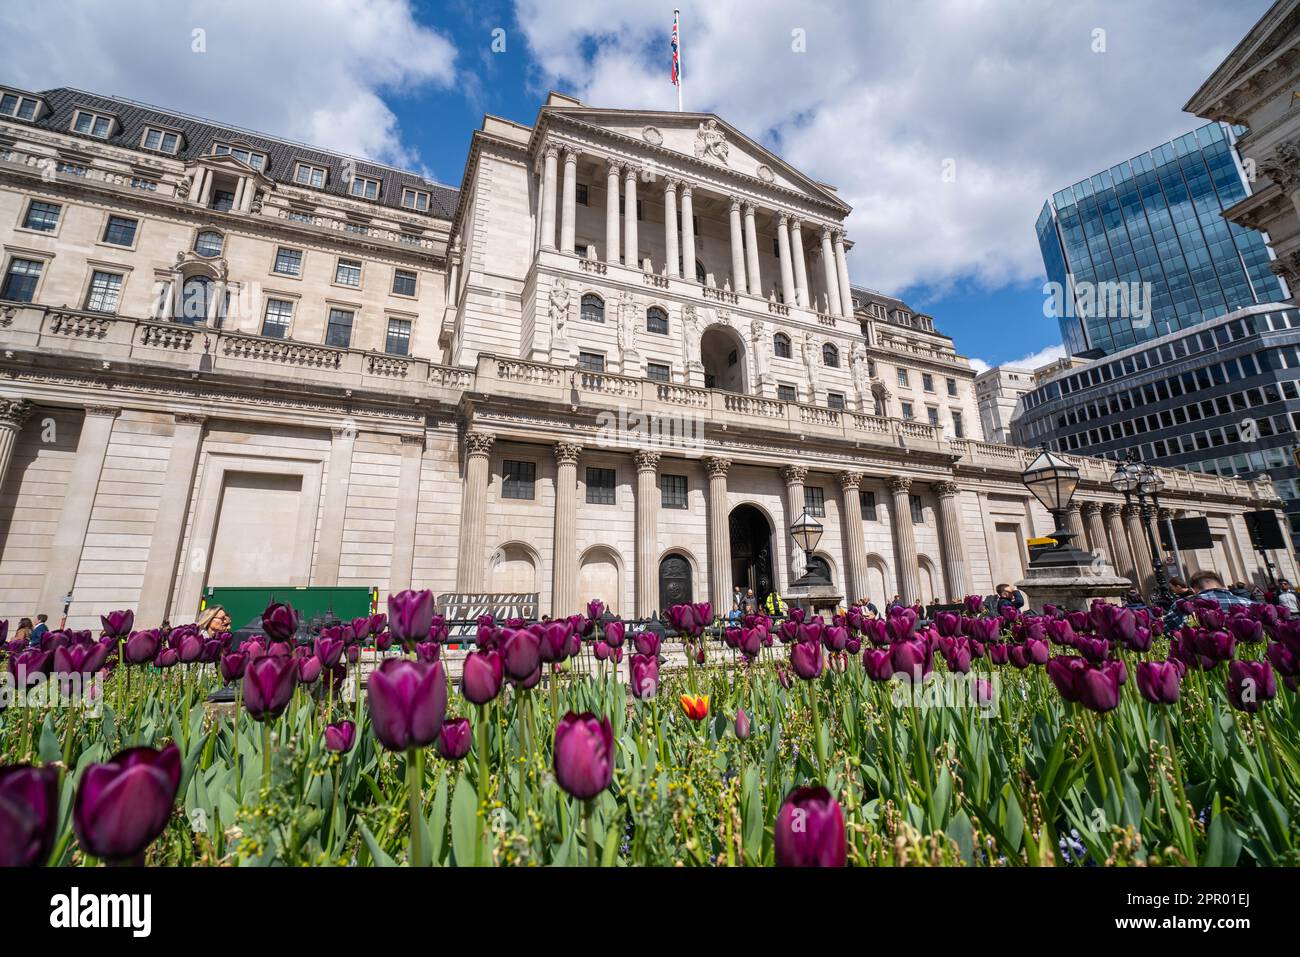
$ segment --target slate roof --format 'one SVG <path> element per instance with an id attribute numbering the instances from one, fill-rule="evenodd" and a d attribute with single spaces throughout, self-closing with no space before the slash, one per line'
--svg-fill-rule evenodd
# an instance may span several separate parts
<path id="1" fill-rule="evenodd" d="M 418 174 L 235 127 L 221 125 L 184 114 L 115 97 L 102 96 L 71 88 L 62 87 L 30 94 L 44 99 L 49 111 L 31 125 L 54 132 L 140 151 L 145 127 L 152 125 L 183 132 L 184 144 L 172 158 L 188 160 L 211 154 L 214 141 L 243 145 L 268 155 L 267 166 L 262 172 L 276 182 L 291 184 L 296 160 L 327 168 L 327 184 L 321 192 L 340 197 L 349 196 L 343 173 L 344 162 L 350 159 L 357 174 L 381 181 L 378 205 L 418 215 L 417 211 L 401 206 L 402 189 L 407 186 L 430 193 L 430 216 L 450 221 L 456 207 L 458 190 L 426 180 Z M 73 112 L 79 107 L 111 114 L 119 120 L 119 127 L 107 140 L 79 133 L 72 129 Z"/>

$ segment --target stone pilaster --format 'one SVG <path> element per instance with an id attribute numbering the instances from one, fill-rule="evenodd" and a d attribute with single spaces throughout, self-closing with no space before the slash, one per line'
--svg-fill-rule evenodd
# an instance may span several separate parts
<path id="1" fill-rule="evenodd" d="M 1127 578 L 1136 584 L 1138 580 L 1133 554 L 1129 545 L 1122 516 L 1123 506 L 1115 503 L 1107 503 L 1102 507 L 1109 536 L 1111 562 L 1117 575 Z"/>
<path id="2" fill-rule="evenodd" d="M 398 480 L 398 503 L 394 528 L 393 548 L 388 587 L 389 594 L 412 588 L 413 566 L 418 508 L 425 437 L 423 432 L 413 435 L 401 435 L 400 440 L 400 462 Z"/>
<path id="3" fill-rule="evenodd" d="M 311 579 L 313 586 L 337 586 L 341 560 L 341 551 L 356 432 L 356 426 L 349 423 L 332 429 L 332 438 L 327 468 L 326 481 L 316 560 Z"/>
<path id="4" fill-rule="evenodd" d="M 843 531 L 848 567 L 846 605 L 869 594 L 868 576 L 869 567 L 863 530 L 860 491 L 862 472 L 842 471 L 839 475 L 843 501 Z"/>
<path id="5" fill-rule="evenodd" d="M 911 514 L 910 499 L 911 479 L 903 476 L 894 476 L 888 480 L 888 487 L 892 497 L 890 513 L 895 545 L 899 593 L 906 604 L 920 600 L 921 594 L 919 572 L 919 562 Z"/>
<path id="6" fill-rule="evenodd" d="M 658 547 L 657 529 L 660 501 L 657 471 L 661 453 L 642 449 L 634 454 L 637 477 L 636 488 L 636 562 L 635 585 L 636 592 L 635 613 L 638 617 L 646 617 L 658 609 L 656 562 Z"/>
<path id="7" fill-rule="evenodd" d="M 186 413 L 177 413 L 161 492 L 148 552 L 136 614 L 143 627 L 154 627 L 161 621 L 172 617 L 171 601 L 179 566 L 180 553 L 205 426 L 205 416 Z"/>
<path id="8" fill-rule="evenodd" d="M 486 499 L 490 477 L 490 455 L 495 436 L 489 433 L 470 431 L 464 437 L 466 456 L 461 508 L 461 518 L 457 562 L 457 591 L 465 593 L 483 592 L 485 584 Z"/>
<path id="9" fill-rule="evenodd" d="M 938 502 L 943 563 L 949 601 L 959 601 L 972 590 L 961 529 L 960 508 L 960 489 L 955 482 L 941 482 L 934 486 Z"/>
<path id="10" fill-rule="evenodd" d="M 0 486 L 2 486 L 8 470 L 18 438 L 33 409 L 32 403 L 24 398 L 0 398 Z"/>
<path id="11" fill-rule="evenodd" d="M 805 507 L 804 484 L 808 471 L 806 467 L 798 465 L 786 465 L 781 472 L 786 487 L 787 530 L 804 513 Z M 792 545 L 788 548 L 789 554 L 790 581 L 794 581 L 801 577 L 806 569 L 806 557 L 801 549 Z"/>
<path id="12" fill-rule="evenodd" d="M 732 586 L 732 575 L 730 545 L 729 504 L 727 485 L 727 474 L 732 462 L 727 458 L 712 457 L 704 459 L 709 481 L 708 513 L 709 517 L 709 597 L 715 615 L 725 613 L 729 606 Z"/>
<path id="13" fill-rule="evenodd" d="M 578 574 L 576 536 L 576 498 L 577 492 L 576 469 L 583 447 L 575 443 L 561 442 L 553 446 L 557 466 L 555 496 L 553 573 L 551 617 L 564 617 L 578 612 L 580 599 L 594 596 L 578 596 Z"/>

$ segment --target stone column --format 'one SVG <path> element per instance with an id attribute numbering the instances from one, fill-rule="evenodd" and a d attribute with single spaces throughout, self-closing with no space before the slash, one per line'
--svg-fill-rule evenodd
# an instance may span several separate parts
<path id="1" fill-rule="evenodd" d="M 905 603 L 910 604 L 921 599 L 919 562 L 911 513 L 909 494 L 912 480 L 904 476 L 893 476 L 887 482 L 892 498 L 890 514 L 895 543 L 899 593 Z"/>
<path id="2" fill-rule="evenodd" d="M 136 614 L 143 627 L 154 627 L 163 620 L 170 617 L 172 593 L 175 585 L 184 533 L 205 425 L 205 416 L 186 413 L 177 413 L 158 507 L 151 536 Z"/>
<path id="3" fill-rule="evenodd" d="M 796 217 L 792 217 L 789 224 L 797 305 L 804 308 L 810 308 L 810 299 L 805 255 L 802 238 L 801 220 Z"/>
<path id="4" fill-rule="evenodd" d="M 1087 533 L 1087 548 L 1097 555 L 1110 562 L 1113 571 L 1115 565 L 1114 561 L 1110 559 L 1110 552 L 1102 519 L 1102 505 L 1097 502 L 1087 501 L 1082 504 L 1082 512 Z"/>
<path id="5" fill-rule="evenodd" d="M 577 463 L 583 447 L 575 443 L 559 442 L 553 447 L 557 465 L 555 494 L 554 537 L 552 571 L 552 601 L 551 614 L 553 618 L 564 617 L 579 612 L 576 524 Z"/>
<path id="6" fill-rule="evenodd" d="M 556 228 L 556 214 L 557 166 L 558 148 L 552 145 L 545 147 L 542 183 L 541 214 L 541 236 L 540 245 L 542 249 L 555 250 Z"/>
<path id="7" fill-rule="evenodd" d="M 935 485 L 934 489 L 938 499 L 942 554 L 949 601 L 961 601 L 971 590 L 960 520 L 960 490 L 956 482 L 942 482 Z"/>
<path id="8" fill-rule="evenodd" d="M 616 163 L 610 162 L 607 167 L 606 220 L 606 236 L 605 261 L 609 263 L 620 263 L 620 221 L 619 216 L 620 168 Z"/>
<path id="9" fill-rule="evenodd" d="M 401 435 L 400 440 L 400 461 L 398 481 L 398 505 L 395 518 L 393 547 L 388 586 L 389 595 L 413 587 L 413 569 L 417 516 L 425 437 L 422 431 L 415 435 Z"/>
<path id="10" fill-rule="evenodd" d="M 730 203 L 730 242 L 732 265 L 732 287 L 735 292 L 740 293 L 747 291 L 745 263 L 744 243 L 741 219 L 741 204 L 738 198 L 732 197 Z"/>
<path id="11" fill-rule="evenodd" d="M 727 474 L 731 464 L 729 459 L 708 456 L 703 463 L 708 473 L 709 489 L 709 568 L 708 573 L 710 601 L 715 615 L 726 614 L 731 599 L 732 577 L 730 545 L 729 506 L 727 487 Z"/>
<path id="12" fill-rule="evenodd" d="M 575 252 L 576 182 L 577 153 L 573 150 L 565 148 L 564 156 L 563 191 L 561 217 L 561 252 L 571 253 Z"/>
<path id="13" fill-rule="evenodd" d="M 680 277 L 677 214 L 677 191 L 678 181 L 667 177 L 664 184 L 665 240 L 667 275 L 671 277 Z"/>
<path id="14" fill-rule="evenodd" d="M 784 303 L 791 306 L 797 305 L 793 273 L 788 225 L 789 217 L 785 214 L 780 214 L 778 218 L 778 243 L 779 263 Z"/>
<path id="15" fill-rule="evenodd" d="M 692 188 L 689 183 L 682 183 L 680 191 L 681 213 L 682 261 L 682 278 L 692 282 L 696 281 L 696 264 Z"/>
<path id="16" fill-rule="evenodd" d="M 869 593 L 869 567 L 863 529 L 860 494 L 862 472 L 842 471 L 839 475 L 843 501 L 843 531 L 848 569 L 845 606 Z"/>
<path id="17" fill-rule="evenodd" d="M 824 226 L 821 232 L 821 252 L 824 269 L 824 276 L 828 300 L 827 311 L 834 316 L 841 315 L 838 275 L 832 244 L 830 227 Z"/>
<path id="18" fill-rule="evenodd" d="M 1109 535 L 1111 560 L 1116 574 L 1126 578 L 1136 585 L 1138 580 L 1132 552 L 1129 546 L 1122 518 L 1123 506 L 1116 503 L 1105 503 L 1103 507 L 1103 513 Z"/>
<path id="19" fill-rule="evenodd" d="M 785 536 L 789 534 L 789 527 L 803 515 L 805 508 L 804 484 L 808 469 L 799 465 L 788 465 L 783 468 L 781 473 L 786 485 L 786 503 L 787 515 Z M 806 570 L 806 557 L 801 549 L 793 545 L 788 545 L 790 577 L 791 582 L 799 578 Z"/>
<path id="20" fill-rule="evenodd" d="M 58 621 L 62 614 L 64 597 L 72 592 L 76 577 L 104 462 L 116 418 L 120 410 L 114 407 L 88 406 L 85 411 L 75 457 L 68 474 L 63 502 L 50 546 L 39 603 L 31 612 L 48 614 L 52 621 Z"/>
<path id="21" fill-rule="evenodd" d="M 461 507 L 461 523 L 458 544 L 456 588 L 458 592 L 467 593 L 483 592 L 485 584 L 486 499 L 490 477 L 490 455 L 495 436 L 490 433 L 467 431 L 464 437 L 466 457 Z"/>
<path id="22" fill-rule="evenodd" d="M 635 614 L 641 619 L 658 610 L 656 562 L 657 551 L 657 528 L 660 499 L 657 477 L 660 453 L 641 449 L 634 454 L 637 475 L 636 496 L 636 566 L 635 585 L 636 591 Z"/>
<path id="23" fill-rule="evenodd" d="M 1073 534 L 1072 544 L 1076 548 L 1083 549 L 1086 541 L 1085 531 L 1081 513 L 1081 503 L 1075 498 L 1067 505 L 1066 530 Z"/>
<path id="24" fill-rule="evenodd" d="M 841 314 L 847 318 L 853 318 L 853 304 L 849 274 L 845 251 L 843 230 L 836 230 L 833 237 L 833 244 L 838 281 L 841 309 Z"/>
<path id="25" fill-rule="evenodd" d="M 751 203 L 745 203 L 744 210 L 745 242 L 747 283 L 748 290 L 751 295 L 762 298 L 762 290 L 759 266 L 756 224 L 756 213 L 755 206 Z"/>
<path id="26" fill-rule="evenodd" d="M 18 437 L 33 409 L 32 403 L 24 398 L 0 398 L 0 488 L 3 485 Z"/>
<path id="27" fill-rule="evenodd" d="M 1154 576 L 1151 564 L 1150 549 L 1138 507 L 1134 505 L 1125 505 L 1124 511 L 1131 551 L 1137 576 L 1140 581 L 1139 587 L 1144 598 L 1154 589 Z"/>
<path id="28" fill-rule="evenodd" d="M 349 425 L 332 428 L 332 439 L 328 462 L 316 559 L 310 583 L 315 586 L 337 586 L 341 560 L 341 550 L 356 430 L 355 426 Z"/>
<path id="29" fill-rule="evenodd" d="M 640 268 L 638 253 L 637 186 L 638 169 L 629 165 L 625 171 L 624 208 L 624 263 L 629 266 Z"/>

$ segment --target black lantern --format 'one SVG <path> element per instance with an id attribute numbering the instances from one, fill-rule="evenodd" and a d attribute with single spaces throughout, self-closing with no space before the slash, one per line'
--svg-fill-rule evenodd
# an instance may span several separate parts
<path id="1" fill-rule="evenodd" d="M 1075 548 L 1071 543 L 1074 536 L 1067 528 L 1066 511 L 1080 480 L 1080 470 L 1044 447 L 1022 474 L 1022 481 L 1039 502 L 1052 514 L 1056 528 L 1050 535 L 1058 544 L 1037 553 L 1030 564 L 1037 567 L 1088 565 L 1093 561 L 1090 555 Z"/>
<path id="2" fill-rule="evenodd" d="M 790 527 L 790 532 L 796 544 L 805 554 L 805 572 L 798 580 L 792 583 L 792 587 L 815 585 L 826 585 L 831 584 L 819 571 L 813 562 L 813 554 L 824 532 L 824 526 L 805 509 L 803 513 Z"/>

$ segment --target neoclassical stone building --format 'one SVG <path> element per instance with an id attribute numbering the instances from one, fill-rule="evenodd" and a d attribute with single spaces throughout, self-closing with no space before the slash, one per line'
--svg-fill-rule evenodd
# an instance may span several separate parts
<path id="1" fill-rule="evenodd" d="M 410 173 L 158 109 L 69 89 L 34 92 L 0 88 L 0 618 L 59 612 L 69 594 L 71 624 L 90 628 L 105 609 L 136 606 L 141 622 L 192 617 L 205 587 L 217 585 L 375 585 L 381 593 L 414 586 L 442 593 L 539 592 L 541 613 L 571 613 L 592 596 L 631 616 L 689 598 L 723 603 L 734 584 L 781 591 L 805 569 L 786 529 L 806 509 L 826 527 L 815 558 L 847 597 L 946 599 L 1022 577 L 1028 538 L 1051 531 L 1050 519 L 1019 482 L 1029 452 L 983 441 L 970 365 L 925 315 L 849 281 L 844 201 L 714 115 L 593 109 L 554 93 L 530 127 L 489 116 L 474 136 L 459 190 Z M 1212 520 L 1216 549 L 1190 559 L 1234 579 L 1261 575 L 1240 514 L 1278 505 L 1271 486 L 1170 471 L 1163 505 Z M 1071 520 L 1078 536 L 1126 575 L 1147 575 L 1145 532 L 1106 483 L 1114 463 L 1076 458 L 1084 475 Z"/>

